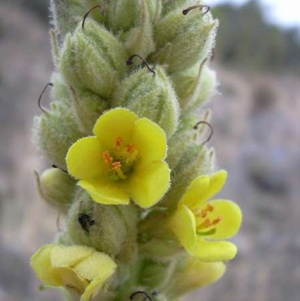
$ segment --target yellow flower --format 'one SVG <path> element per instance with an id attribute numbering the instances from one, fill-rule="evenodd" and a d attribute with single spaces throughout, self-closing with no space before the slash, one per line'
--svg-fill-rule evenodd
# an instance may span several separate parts
<path id="1" fill-rule="evenodd" d="M 123 108 L 117 108 L 107 112 L 100 116 L 95 125 L 93 131 L 96 136 L 87 137 L 80 139 L 70 147 L 66 159 L 68 171 L 71 175 L 80 180 L 78 184 L 90 194 L 94 201 L 104 204 L 128 204 L 131 199 L 143 208 L 151 207 L 161 199 L 168 189 L 170 184 L 170 171 L 168 165 L 164 160 L 166 156 L 167 148 L 166 136 L 163 130 L 155 123 L 146 118 L 139 118 L 135 113 Z"/>
<path id="2" fill-rule="evenodd" d="M 116 265 L 112 259 L 106 254 L 98 252 L 91 248 L 82 246 L 66 246 L 54 244 L 50 244 L 42 247 L 31 257 L 31 265 L 40 280 L 45 284 L 51 286 L 63 287 L 72 289 L 79 293 L 82 301 L 87 301 L 97 295 L 103 285 L 114 272 L 116 268 Z"/>
<path id="3" fill-rule="evenodd" d="M 227 172 L 222 170 L 210 176 L 200 176 L 193 180 L 180 201 L 177 210 L 171 218 L 169 225 L 179 241 L 188 253 L 199 258 L 204 261 L 220 261 L 232 259 L 236 255 L 237 249 L 233 243 L 225 241 L 220 241 L 234 236 L 238 231 L 240 227 L 242 219 L 242 214 L 238 205 L 231 201 L 222 199 L 207 201 L 222 189 L 227 179 Z"/>

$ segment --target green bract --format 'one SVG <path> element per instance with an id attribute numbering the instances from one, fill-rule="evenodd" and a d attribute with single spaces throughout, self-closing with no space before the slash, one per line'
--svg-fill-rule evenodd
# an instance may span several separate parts
<path id="1" fill-rule="evenodd" d="M 86 193 L 80 192 L 75 196 L 75 201 L 69 211 L 67 221 L 67 233 L 74 244 L 90 246 L 111 256 L 118 256 L 122 260 L 128 260 L 129 257 L 135 256 L 136 242 L 136 235 L 137 213 L 135 208 L 127 206 L 106 206 L 98 204 L 92 201 Z"/>
<path id="2" fill-rule="evenodd" d="M 214 20 L 208 12 L 205 16 L 201 10 L 193 10 L 187 14 L 183 15 L 182 9 L 176 9 L 172 11 L 159 21 L 155 27 L 155 39 L 157 50 L 152 56 L 153 60 L 161 64 L 166 64 L 169 72 L 174 72 L 183 70 L 190 67 L 197 62 L 208 57 L 214 45 L 216 29 L 218 25 L 218 22 Z"/>
<path id="3" fill-rule="evenodd" d="M 127 77 L 116 90 L 113 96 L 113 105 L 126 107 L 135 112 L 142 117 L 146 117 L 158 123 L 166 132 L 168 136 L 171 136 L 177 128 L 179 116 L 179 109 L 177 97 L 170 80 L 162 67 L 156 66 L 154 74 L 145 68 L 137 71 Z"/>
<path id="4" fill-rule="evenodd" d="M 80 129 L 73 113 L 68 103 L 61 101 L 52 102 L 50 112 L 39 117 L 35 117 L 34 124 L 34 140 L 42 154 L 52 163 L 65 170 L 66 166 L 65 157 L 70 146 L 78 139 L 84 135 L 80 130 Z"/>
<path id="5" fill-rule="evenodd" d="M 56 207 L 62 211 L 62 212 L 66 212 L 69 208 L 74 195 L 76 186 L 75 185 L 75 181 L 64 171 L 57 168 L 51 168 L 44 171 L 40 176 L 36 173 L 38 187 L 42 198 L 52 205 Z"/>
<path id="6" fill-rule="evenodd" d="M 72 87 L 89 90 L 104 97 L 109 97 L 122 76 L 124 75 L 126 68 L 126 51 L 118 39 L 106 30 L 104 26 L 98 24 L 94 21 L 89 20 L 85 22 L 84 30 L 80 22 L 73 34 L 68 34 L 65 40 L 61 58 L 60 68 L 68 84 Z"/>

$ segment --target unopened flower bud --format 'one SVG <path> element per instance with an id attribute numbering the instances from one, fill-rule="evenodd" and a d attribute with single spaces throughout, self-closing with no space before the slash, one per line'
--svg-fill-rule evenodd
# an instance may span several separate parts
<path id="1" fill-rule="evenodd" d="M 126 60 L 127 56 L 124 48 L 120 42 L 108 31 L 104 27 L 89 19 L 90 20 L 86 20 L 84 28 L 82 28 L 82 24 L 80 23 L 74 33 L 66 36 L 65 42 L 62 54 L 60 68 L 67 82 L 71 87 L 75 87 L 83 90 L 87 89 L 103 97 L 109 97 L 120 78 L 125 73 L 126 67 Z"/>
<path id="2" fill-rule="evenodd" d="M 199 144 L 199 134 L 201 139 L 206 139 L 198 128 L 190 127 L 192 128 L 183 128 L 173 135 L 169 141 L 168 158 L 168 162 L 172 170 L 171 176 L 172 182 L 171 188 L 164 198 L 163 202 L 160 204 L 163 206 L 167 206 L 174 209 L 189 183 L 194 179 L 194 178 L 202 174 L 210 174 L 213 170 L 215 166 L 215 157 L 214 150 L 205 146 L 200 142 Z M 208 113 L 205 113 L 202 120 L 209 119 Z M 187 120 L 187 125 L 190 123 Z"/>
<path id="3" fill-rule="evenodd" d="M 202 174 L 207 174 L 211 173 L 214 167 L 214 151 L 204 146 L 198 145 L 190 145 L 185 151 L 174 170 L 172 170 L 172 186 L 170 191 L 166 194 L 165 199 L 161 204 L 163 206 L 167 206 L 171 207 L 175 206 L 185 190 L 190 181 L 196 177 Z"/>
<path id="4" fill-rule="evenodd" d="M 93 202 L 85 192 L 81 191 L 75 198 L 74 202 L 69 211 L 67 226 L 67 232 L 74 243 L 89 246 L 113 256 L 118 256 L 122 260 L 126 261 L 129 257 L 134 255 L 134 251 L 136 246 L 136 225 L 137 221 L 136 210 L 133 206 L 111 206 L 103 205 Z"/>
<path id="5" fill-rule="evenodd" d="M 80 128 L 84 133 L 91 134 L 94 125 L 96 121 L 103 112 L 108 109 L 108 101 L 93 93 L 88 91 L 79 91 L 73 90 L 72 101 L 72 105 L 79 124 Z"/>
<path id="6" fill-rule="evenodd" d="M 183 70 L 208 57 L 215 42 L 215 36 L 218 23 L 217 21 L 213 19 L 210 13 L 203 14 L 202 10 L 195 9 L 184 15 L 181 9 L 176 9 L 165 16 L 155 27 L 155 41 L 158 50 L 151 56 L 152 60 L 161 64 L 167 64 L 169 72 L 177 72 Z"/>
<path id="7" fill-rule="evenodd" d="M 47 113 L 37 117 L 35 119 L 33 130 L 33 137 L 35 142 L 39 149 L 47 158 L 53 164 L 63 169 L 66 169 L 65 157 L 70 146 L 83 135 L 79 128 L 73 113 L 68 103 L 61 101 L 56 101 L 51 103 L 51 110 Z"/>
<path id="8" fill-rule="evenodd" d="M 140 282 L 142 285 L 152 290 L 160 290 L 160 288 L 170 281 L 170 279 L 172 276 L 172 271 L 174 264 L 170 261 L 161 261 L 148 258 L 147 258 L 143 260 L 141 269 Z"/>
<path id="9" fill-rule="evenodd" d="M 145 57 L 155 49 L 152 30 L 152 19 L 156 17 L 158 7 L 156 4 L 156 0 L 139 0 L 135 1 L 129 0 L 118 0 L 111 2 L 108 11 L 109 26 L 114 32 L 119 34 L 121 39 L 124 43 L 129 55 L 136 53 Z"/>
<path id="10" fill-rule="evenodd" d="M 162 67 L 155 67 L 155 74 L 151 73 L 148 69 L 144 68 L 137 71 L 123 81 L 113 96 L 113 104 L 116 106 L 120 106 L 125 107 L 135 112 L 139 117 L 147 117 L 160 125 L 164 129 L 168 136 L 171 136 L 177 128 L 179 115 L 179 106 L 175 92 L 168 77 Z"/>
<path id="11" fill-rule="evenodd" d="M 164 1 L 160 0 L 146 0 L 146 2 L 148 6 L 151 18 L 153 23 L 157 23 L 156 22 L 161 16 L 163 4 L 161 3 Z"/>
<path id="12" fill-rule="evenodd" d="M 44 200 L 45 200 L 50 204 L 58 208 L 63 211 L 67 210 L 70 204 L 73 197 L 74 192 L 76 188 L 76 183 L 74 179 L 70 177 L 67 173 L 57 168 L 52 168 L 45 170 L 39 177 L 37 174 L 37 179 L 40 193 Z"/>
<path id="13" fill-rule="evenodd" d="M 201 287 L 206 286 L 215 282 L 221 278 L 225 272 L 226 268 L 222 262 L 211 262 L 213 263 L 204 262 L 195 257 L 186 257 L 186 259 L 181 261 L 178 265 L 172 278 L 171 281 L 166 290 L 171 293 L 170 299 L 175 299 L 191 291 Z"/>
<path id="14" fill-rule="evenodd" d="M 59 74 L 53 74 L 51 82 L 53 83 L 53 87 L 51 90 L 53 99 L 62 100 L 69 103 L 71 108 L 72 108 L 80 129 L 83 133 L 90 134 L 95 122 L 99 117 L 109 106 L 109 102 L 98 95 L 90 91 L 86 90 L 80 90 L 73 87 L 68 87 L 68 86 L 63 79 Z"/>
<path id="15" fill-rule="evenodd" d="M 129 30 L 136 25 L 137 22 L 140 17 L 141 4 L 141 0 L 136 1 L 128 0 L 115 0 L 110 3 L 108 10 L 108 25 L 110 29 L 117 33 L 117 32 L 122 31 L 120 32 L 125 32 Z"/>
<path id="16" fill-rule="evenodd" d="M 140 22 L 125 35 L 124 36 L 124 43 L 127 50 L 130 55 L 137 53 L 145 57 L 155 50 L 155 45 L 153 37 L 153 29 L 150 17 L 147 6 L 144 3 L 143 13 Z"/>
<path id="17" fill-rule="evenodd" d="M 191 68 L 182 72 L 174 73 L 171 77 L 173 81 L 176 92 L 179 97 L 180 101 L 181 108 L 189 109 L 196 108 L 210 99 L 216 91 L 217 84 L 216 73 L 205 65 L 203 64 L 199 65 L 197 64 Z"/>

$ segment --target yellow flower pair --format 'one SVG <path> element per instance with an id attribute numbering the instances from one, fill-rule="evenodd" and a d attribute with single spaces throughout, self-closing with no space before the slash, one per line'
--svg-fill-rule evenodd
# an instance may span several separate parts
<path id="1" fill-rule="evenodd" d="M 230 260 L 235 256 L 237 251 L 236 247 L 233 243 L 225 241 L 220 241 L 234 236 L 238 231 L 240 227 L 242 219 L 241 211 L 238 205 L 231 201 L 222 199 L 207 201 L 219 192 L 223 187 L 227 179 L 227 175 L 226 171 L 222 170 L 210 176 L 200 176 L 193 180 L 180 201 L 176 211 L 170 220 L 169 225 L 172 230 L 188 253 L 205 261 L 219 261 Z"/>
<path id="2" fill-rule="evenodd" d="M 167 148 L 166 136 L 163 130 L 155 123 L 146 118 L 138 118 L 136 114 L 124 108 L 116 108 L 100 116 L 93 129 L 95 136 L 82 138 L 72 145 L 67 155 L 67 165 L 69 173 L 80 180 L 78 184 L 89 193 L 94 201 L 104 204 L 128 204 L 131 198 L 139 205 L 144 208 L 151 207 L 159 201 L 168 189 L 170 184 L 170 171 L 165 161 Z M 206 261 L 219 261 L 232 259 L 237 251 L 235 245 L 229 242 L 219 240 L 230 238 L 238 232 L 242 218 L 240 208 L 233 202 L 223 199 L 207 201 L 222 189 L 227 179 L 227 172 L 220 171 L 211 176 L 203 175 L 193 180 L 179 203 L 178 207 L 169 224 L 179 241 L 190 254 Z"/>
<path id="3" fill-rule="evenodd" d="M 70 147 L 66 159 L 68 171 L 71 175 L 80 180 L 78 185 L 87 191 L 95 202 L 111 205 L 120 204 L 128 204 L 131 199 L 141 207 L 146 208 L 153 206 L 161 199 L 168 189 L 170 184 L 170 171 L 168 166 L 164 159 L 166 158 L 167 146 L 166 136 L 164 132 L 157 124 L 146 118 L 139 118 L 135 113 L 123 108 L 116 108 L 102 115 L 97 121 L 93 130 L 94 136 L 87 137 L 80 139 Z"/>
<path id="4" fill-rule="evenodd" d="M 54 244 L 50 244 L 42 247 L 31 257 L 31 264 L 36 273 L 38 278 L 45 284 L 56 287 L 64 287 L 72 290 L 81 295 L 81 301 L 87 301 L 96 296 L 105 283 L 112 275 L 116 269 L 116 265 L 114 262 L 108 255 L 98 252 L 91 248 L 83 246 L 66 246 Z"/>
<path id="5" fill-rule="evenodd" d="M 167 144 L 165 132 L 155 123 L 146 118 L 139 118 L 135 113 L 123 108 L 116 108 L 100 116 L 93 129 L 94 136 L 87 137 L 80 139 L 70 147 L 66 159 L 68 171 L 71 175 L 79 180 L 78 185 L 88 192 L 94 201 L 107 205 L 128 204 L 131 199 L 142 208 L 147 208 L 153 206 L 164 196 L 170 185 L 170 169 L 165 161 L 167 150 Z M 219 241 L 232 237 L 238 232 L 242 218 L 240 208 L 233 202 L 222 199 L 207 201 L 220 191 L 226 182 L 227 173 L 221 170 L 211 176 L 203 175 L 193 180 L 182 197 L 175 212 L 169 220 L 168 225 L 174 233 L 181 244 L 192 257 L 187 274 L 189 278 L 202 269 L 212 268 L 208 278 L 196 280 L 195 284 L 210 282 L 220 277 L 224 271 L 224 266 L 220 261 L 232 259 L 236 253 L 235 245 L 226 241 Z M 40 280 L 47 285 L 63 287 L 72 289 L 81 295 L 81 301 L 88 301 L 97 294 L 116 269 L 116 265 L 110 257 L 91 248 L 83 246 L 67 246 L 51 244 L 43 247 L 34 254 L 31 260 L 32 266 Z M 215 265 L 206 265 L 208 261 L 215 262 Z"/>

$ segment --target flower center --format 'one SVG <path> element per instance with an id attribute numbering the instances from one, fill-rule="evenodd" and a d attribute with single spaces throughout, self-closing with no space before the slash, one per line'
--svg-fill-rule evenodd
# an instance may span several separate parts
<path id="1" fill-rule="evenodd" d="M 107 169 L 108 174 L 111 179 L 116 181 L 119 180 L 123 180 L 127 178 L 128 174 L 132 171 L 134 163 L 137 157 L 138 152 L 134 144 L 128 144 L 124 143 L 124 139 L 121 137 L 117 137 L 114 144 L 113 148 L 109 151 L 107 150 L 102 153 L 102 157 Z"/>
<path id="2" fill-rule="evenodd" d="M 206 207 L 205 207 L 196 213 L 197 221 L 197 234 L 200 235 L 211 235 L 215 233 L 216 231 L 216 227 L 222 220 L 221 216 L 216 217 L 212 217 L 215 208 L 211 204 L 207 204 Z"/>

